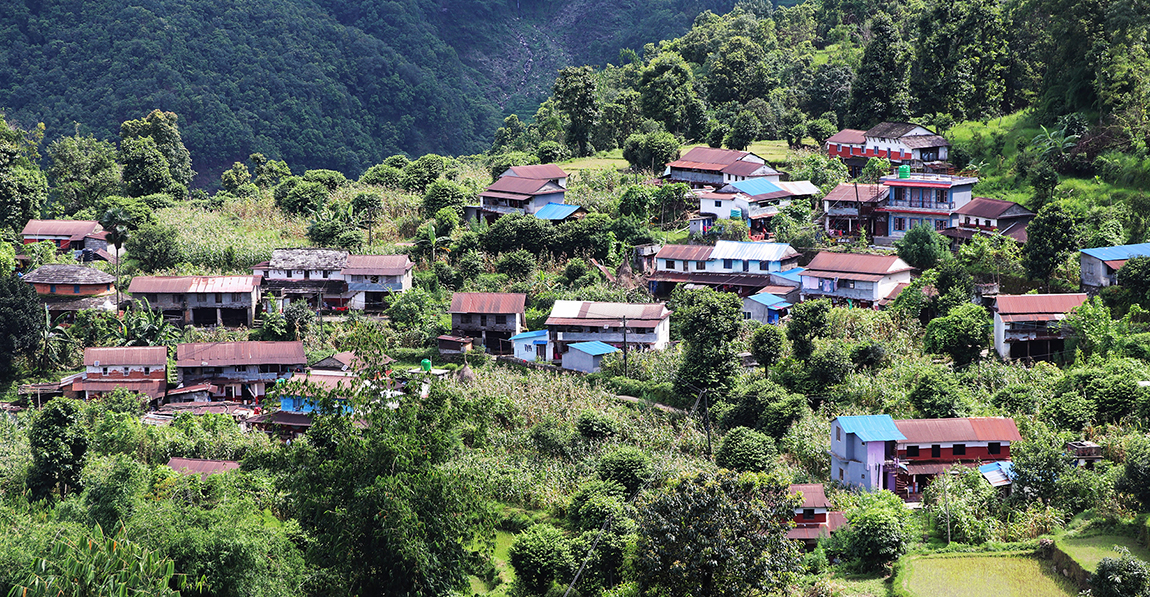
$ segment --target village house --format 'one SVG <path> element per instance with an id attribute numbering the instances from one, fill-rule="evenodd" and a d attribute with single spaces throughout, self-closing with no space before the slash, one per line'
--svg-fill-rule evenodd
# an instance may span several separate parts
<path id="1" fill-rule="evenodd" d="M 861 416 L 839 416 L 831 421 L 831 443 L 830 458 L 832 479 L 849 487 L 857 487 L 867 491 L 895 490 L 897 465 L 894 459 L 898 443 L 907 440 L 890 415 L 866 415 Z"/>
<path id="2" fill-rule="evenodd" d="M 995 349 L 1003 359 L 1022 359 L 1049 360 L 1065 350 L 1065 333 L 1060 323 L 1072 310 L 1082 305 L 1089 297 L 1084 293 L 1070 294 L 1045 294 L 999 295 L 993 309 L 993 333 Z"/>
<path id="3" fill-rule="evenodd" d="M 568 175 L 562 168 L 555 164 L 539 164 L 533 165 L 513 166 L 509 168 L 500 175 L 500 178 L 507 177 L 514 177 L 539 180 L 545 180 L 555 184 L 560 187 L 566 188 L 567 185 Z"/>
<path id="4" fill-rule="evenodd" d="M 452 335 L 478 338 L 485 347 L 487 352 L 495 354 L 509 354 L 514 352 L 509 338 L 522 332 L 526 328 L 525 313 L 526 294 L 517 293 L 467 293 L 457 292 L 452 295 L 452 302 L 448 311 L 452 319 Z"/>
<path id="5" fill-rule="evenodd" d="M 548 330 L 539 330 L 520 333 L 510 338 L 514 357 L 526 361 L 547 361 Z"/>
<path id="6" fill-rule="evenodd" d="M 605 355 L 620 351 L 619 349 L 601 341 L 589 341 L 569 344 L 568 349 L 562 356 L 562 368 L 570 370 L 592 373 L 598 372 L 601 368 L 602 360 Z"/>
<path id="7" fill-rule="evenodd" d="M 801 274 L 803 301 L 826 297 L 836 304 L 845 304 L 851 306 L 872 307 L 899 289 L 900 284 L 910 284 L 912 267 L 895 255 L 885 255 L 824 252 L 818 253 Z"/>
<path id="8" fill-rule="evenodd" d="M 86 400 L 101 398 L 119 388 L 147 396 L 152 402 L 163 399 L 167 386 L 167 348 L 162 346 L 133 346 L 129 347 L 89 347 L 84 350 L 84 373 L 71 384 L 76 395 Z"/>
<path id="9" fill-rule="evenodd" d="M 558 223 L 564 221 L 581 219 L 587 215 L 587 210 L 579 205 L 566 204 L 562 203 L 548 203 L 534 213 L 537 219 L 545 220 Z"/>
<path id="10" fill-rule="evenodd" d="M 912 123 L 894 122 L 883 122 L 868 130 L 843 129 L 828 139 L 824 144 L 828 156 L 841 158 L 851 171 L 851 176 L 857 176 L 871 158 L 887 158 L 894 164 L 907 164 L 916 168 L 925 168 L 937 171 L 945 171 L 950 168 L 947 162 L 950 143 L 943 137 L 924 127 Z"/>
<path id="11" fill-rule="evenodd" d="M 1096 292 L 1104 287 L 1117 285 L 1117 272 L 1129 259 L 1142 256 L 1150 256 L 1150 243 L 1084 249 L 1080 250 L 1080 272 L 1082 289 L 1088 292 Z"/>
<path id="12" fill-rule="evenodd" d="M 640 304 L 584 301 L 556 300 L 545 324 L 549 332 L 547 353 L 552 355 L 552 360 L 560 360 L 572 343 L 599 341 L 620 348 L 626 343 L 629 350 L 642 349 L 663 350 L 670 342 L 670 312 L 663 303 Z"/>
<path id="13" fill-rule="evenodd" d="M 719 188 L 729 183 L 756 178 L 779 179 L 780 173 L 769 166 L 764 159 L 750 152 L 708 147 L 694 147 L 678 159 L 667 164 L 666 176 L 671 183 L 681 182 L 689 184 L 693 189 L 708 186 Z"/>
<path id="14" fill-rule="evenodd" d="M 274 250 L 270 261 L 254 266 L 255 275 L 262 275 L 263 284 L 278 309 L 284 308 L 293 300 L 306 300 L 311 307 L 341 310 L 351 309 L 355 310 L 380 311 L 387 307 L 389 297 L 394 293 L 402 293 L 411 288 L 413 278 L 412 271 L 413 265 L 407 255 L 350 255 L 347 250 L 332 249 L 300 248 Z"/>
<path id="15" fill-rule="evenodd" d="M 311 365 L 312 370 L 355 372 L 364 366 L 363 362 L 355 352 L 351 351 L 345 351 L 336 353 L 331 356 L 320 360 Z M 383 366 L 386 373 L 390 371 L 389 365 L 396 360 L 382 353 L 378 355 L 379 360 L 379 364 Z"/>
<path id="16" fill-rule="evenodd" d="M 745 319 L 773 325 L 778 323 L 781 316 L 783 316 L 792 305 L 787 299 L 769 292 L 760 292 L 744 298 L 742 312 Z"/>
<path id="17" fill-rule="evenodd" d="M 887 214 L 887 228 L 883 236 L 892 241 L 902 238 L 909 230 L 923 223 L 939 232 L 951 226 L 952 214 L 971 202 L 973 186 L 979 181 L 976 177 L 916 172 L 912 173 L 909 166 L 899 166 L 896 174 L 884 176 L 879 181 L 890 189 L 887 200 L 881 203 L 876 211 Z"/>
<path id="18" fill-rule="evenodd" d="M 136 276 L 130 283 L 128 291 L 136 301 L 146 300 L 151 308 L 162 311 L 167 319 L 181 326 L 186 325 L 240 327 L 253 325 L 256 307 L 259 303 L 260 279 L 255 276 Z"/>
<path id="19" fill-rule="evenodd" d="M 446 334 L 437 337 L 437 347 L 439 354 L 447 356 L 461 355 L 474 350 L 473 338 L 465 336 L 457 336 Z"/>
<path id="20" fill-rule="evenodd" d="M 743 220 L 748 221 L 752 240 L 763 240 L 770 229 L 769 221 L 794 200 L 806 199 L 818 193 L 819 189 L 808 181 L 795 181 L 785 182 L 763 177 L 729 183 L 717 190 L 703 189 L 694 191 L 699 199 L 700 225 L 700 233 L 705 234 L 710 228 L 724 220 Z"/>
<path id="21" fill-rule="evenodd" d="M 824 217 L 824 229 L 830 236 L 857 236 L 860 230 L 864 231 L 868 239 L 873 239 L 877 235 L 886 235 L 888 231 L 886 214 L 875 209 L 889 197 L 890 187 L 879 184 L 842 183 L 822 198 Z"/>
<path id="22" fill-rule="evenodd" d="M 894 421 L 898 431 L 905 437 L 897 442 L 898 475 L 896 493 L 911 501 L 917 501 L 923 491 L 937 475 L 955 465 L 973 466 L 994 461 L 1010 461 L 1010 445 L 1021 440 L 1017 427 L 1013 419 L 1002 417 L 972 417 L 940 419 L 907 419 Z"/>
<path id="23" fill-rule="evenodd" d="M 96 256 L 109 262 L 115 259 L 107 251 L 106 233 L 98 222 L 83 220 L 30 220 L 21 232 L 22 242 L 26 244 L 48 241 L 55 243 L 59 252 L 70 251 L 81 261 L 89 261 Z"/>
<path id="24" fill-rule="evenodd" d="M 359 377 L 351 373 L 336 371 L 313 370 L 306 372 L 293 374 L 284 385 L 289 388 L 299 388 L 295 390 L 286 390 L 281 393 L 280 400 L 280 411 L 310 415 L 320 409 L 320 405 L 316 400 L 315 396 L 321 392 L 325 393 L 335 391 L 354 391 L 361 382 Z M 351 412 L 352 408 L 343 398 L 338 398 L 338 403 L 334 406 L 346 412 Z"/>
<path id="25" fill-rule="evenodd" d="M 76 265 L 44 265 L 21 277 L 23 281 L 33 286 L 40 298 L 47 307 L 50 317 L 54 320 L 63 315 L 70 319 L 78 311 L 91 309 L 116 312 L 114 276 L 91 267 Z"/>
<path id="26" fill-rule="evenodd" d="M 772 284 L 772 275 L 793 269 L 797 265 L 800 254 L 785 243 L 741 242 L 719 240 L 714 246 L 702 245 L 664 245 L 656 255 L 656 271 L 648 277 L 652 293 L 659 295 L 669 294 L 676 284 L 682 283 L 712 287 L 718 290 L 734 292 L 742 296 L 748 296 Z"/>
<path id="27" fill-rule="evenodd" d="M 201 383 L 209 383 L 217 388 L 213 398 L 247 402 L 260 400 L 265 396 L 267 388 L 281 379 L 289 379 L 295 373 L 304 371 L 307 361 L 301 342 L 240 341 L 228 342 L 188 343 L 177 345 L 177 383 L 189 385 Z"/>
<path id="28" fill-rule="evenodd" d="M 413 283 L 413 264 L 407 255 L 348 255 L 347 264 L 340 272 L 347 285 L 347 289 L 342 305 L 348 309 L 375 312 L 383 311 L 388 307 L 390 297 L 410 290 Z"/>
<path id="29" fill-rule="evenodd" d="M 788 530 L 787 537 L 792 540 L 801 541 L 807 551 L 815 550 L 819 538 L 826 537 L 846 525 L 845 515 L 841 512 L 831 510 L 832 506 L 825 494 L 825 490 L 822 484 L 813 483 L 809 484 L 790 484 L 787 491 L 791 495 L 799 495 L 802 500 L 801 504 L 795 507 L 793 521 L 795 526 Z"/>
<path id="30" fill-rule="evenodd" d="M 950 238 L 955 245 L 969 242 L 975 234 L 1000 234 L 1010 238 L 1021 244 L 1027 242 L 1027 224 L 1035 217 L 1034 213 L 1015 202 L 981 197 L 975 197 L 967 204 L 956 209 L 952 214 L 949 227 L 940 233 Z"/>
<path id="31" fill-rule="evenodd" d="M 565 204 L 565 188 L 550 179 L 538 179 L 513 176 L 503 176 L 496 180 L 479 194 L 479 204 L 464 207 L 465 218 L 470 220 L 481 217 L 491 222 L 507 214 L 522 214 L 533 215 L 551 203 Z"/>

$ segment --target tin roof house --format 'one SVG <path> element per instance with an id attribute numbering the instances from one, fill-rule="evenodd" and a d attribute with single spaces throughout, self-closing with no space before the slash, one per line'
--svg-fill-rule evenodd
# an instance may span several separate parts
<path id="1" fill-rule="evenodd" d="M 936 169 L 946 169 L 950 144 L 945 138 L 924 127 L 912 123 L 896 122 L 883 122 L 865 131 L 845 128 L 826 140 L 824 146 L 829 156 L 841 158 L 851 170 L 852 176 L 856 176 L 871 158 L 885 158 L 896 164 L 906 164 L 916 167 L 932 167 Z"/>
<path id="2" fill-rule="evenodd" d="M 167 386 L 167 363 L 168 349 L 163 346 L 133 346 L 129 347 L 89 347 L 84 350 L 84 373 L 72 383 L 73 392 L 87 400 L 97 399 L 120 388 L 146 396 L 152 401 L 159 401 L 164 397 Z"/>
<path id="3" fill-rule="evenodd" d="M 22 230 L 21 235 L 23 244 L 28 244 L 45 241 L 50 241 L 56 244 L 59 252 L 71 251 L 82 261 L 88 261 L 96 257 L 109 261 L 113 259 L 107 251 L 106 233 L 98 222 L 83 220 L 30 220 Z M 90 257 L 82 258 L 85 251 Z"/>
<path id="4" fill-rule="evenodd" d="M 824 228 L 827 233 L 834 236 L 857 236 L 860 229 L 866 232 L 868 238 L 873 239 L 877 232 L 881 235 L 886 234 L 887 228 L 886 214 L 877 212 L 876 208 L 889 197 L 890 187 L 878 184 L 841 183 L 823 198 Z"/>
<path id="5" fill-rule="evenodd" d="M 919 225 L 926 225 L 939 232 L 951 226 L 952 214 L 964 207 L 972 200 L 972 188 L 978 181 L 977 177 L 933 173 L 911 172 L 908 166 L 900 166 L 895 174 L 881 177 L 880 182 L 891 189 L 887 199 L 876 210 L 887 215 L 887 227 L 885 232 L 876 235 L 894 240 L 905 236 L 906 232 Z"/>
<path id="6" fill-rule="evenodd" d="M 824 251 L 817 254 L 801 274 L 803 300 L 828 298 L 837 304 L 868 307 L 874 306 L 896 291 L 901 284 L 910 284 L 913 267 L 894 255 L 839 253 Z"/>
<path id="7" fill-rule="evenodd" d="M 973 417 L 965 418 L 896 420 L 895 424 L 905 438 L 897 442 L 898 475 L 896 492 L 913 502 L 936 476 L 954 465 L 974 466 L 979 463 L 1010 460 L 1010 445 L 1021 440 L 1014 419 L 1002 417 Z"/>
<path id="8" fill-rule="evenodd" d="M 850 487 L 857 487 L 867 491 L 895 490 L 897 465 L 894 459 L 898 442 L 907 439 L 889 415 L 866 415 L 862 416 L 840 416 L 831 421 L 831 447 L 830 454 L 832 479 Z"/>
<path id="9" fill-rule="evenodd" d="M 951 216 L 950 227 L 940 232 L 945 236 L 951 238 L 954 244 L 961 244 L 969 241 L 976 234 L 999 234 L 1011 238 L 1019 243 L 1025 243 L 1027 239 L 1027 225 L 1035 217 L 1034 213 L 1015 202 L 981 197 L 975 197 L 967 204 L 954 210 Z"/>
<path id="10" fill-rule="evenodd" d="M 582 342 L 599 342 L 622 348 L 625 342 L 629 349 L 644 349 L 661 350 L 667 347 L 670 341 L 669 326 L 670 312 L 663 303 L 640 304 L 584 301 L 556 300 L 545 324 L 549 332 L 547 354 L 552 355 L 552 360 L 560 360 L 571 344 Z"/>
<path id="11" fill-rule="evenodd" d="M 795 526 L 787 532 L 788 539 L 802 541 L 808 551 L 815 549 L 819 538 L 828 536 L 846 525 L 845 515 L 841 512 L 835 511 L 827 498 L 822 484 L 812 483 L 808 484 L 793 484 L 788 486 L 788 494 L 799 495 L 802 500 L 801 504 L 795 507 L 793 521 Z"/>
<path id="12" fill-rule="evenodd" d="M 756 178 L 779 179 L 780 173 L 769 166 L 764 159 L 750 152 L 706 147 L 694 147 L 678 159 L 667 164 L 666 175 L 669 181 L 686 183 L 695 188 L 710 186 L 717 189 L 729 183 Z"/>
<path id="13" fill-rule="evenodd" d="M 458 292 L 453 294 L 449 313 L 452 319 L 452 335 L 459 337 L 468 337 L 481 340 L 487 351 L 494 354 L 510 354 L 513 350 L 510 339 L 526 329 L 525 310 L 526 295 L 519 293 L 470 293 Z"/>
<path id="14" fill-rule="evenodd" d="M 723 291 L 735 292 L 742 296 L 748 296 L 772 284 L 772 275 L 793 269 L 797 264 L 801 255 L 786 243 L 740 242 L 719 240 L 714 246 L 702 245 L 664 245 L 656 255 L 656 271 L 648 276 L 652 292 L 661 295 L 670 293 L 676 284 L 684 283 L 707 286 Z"/>
<path id="15" fill-rule="evenodd" d="M 128 291 L 135 300 L 146 299 L 152 309 L 163 311 L 166 318 L 180 325 L 221 326 L 233 327 L 246 326 L 251 327 L 254 321 L 255 309 L 259 302 L 260 279 L 256 276 L 138 276 L 132 279 Z"/>
<path id="16" fill-rule="evenodd" d="M 1131 258 L 1143 256 L 1150 256 L 1150 243 L 1084 249 L 1080 250 L 1080 266 L 1081 284 L 1084 290 L 1095 291 L 1104 287 L 1117 284 L 1117 272 Z"/>
<path id="17" fill-rule="evenodd" d="M 1065 348 L 1065 332 L 1059 322 L 1088 299 L 1086 293 L 1071 294 L 1047 294 L 999 295 L 993 309 L 993 332 L 995 348 L 1002 358 L 1048 360 L 1062 353 Z"/>
<path id="18" fill-rule="evenodd" d="M 177 345 L 177 383 L 186 385 L 209 384 L 215 387 L 212 397 L 230 400 L 257 401 L 263 398 L 269 385 L 274 384 L 280 379 L 288 379 L 295 373 L 304 371 L 307 362 L 302 342 L 241 341 L 229 342 L 188 343 Z"/>

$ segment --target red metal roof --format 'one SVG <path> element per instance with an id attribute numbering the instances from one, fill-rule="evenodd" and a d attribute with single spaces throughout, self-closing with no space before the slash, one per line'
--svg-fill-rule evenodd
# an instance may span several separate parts
<path id="1" fill-rule="evenodd" d="M 207 383 L 198 384 L 172 389 L 168 391 L 168 395 L 180 395 L 188 393 L 201 392 L 215 393 L 218 389 L 217 386 Z"/>
<path id="2" fill-rule="evenodd" d="M 340 388 L 349 389 L 353 389 L 357 385 L 360 379 L 357 375 L 340 372 L 317 370 L 304 373 L 295 373 L 289 380 L 293 382 L 301 382 L 317 386 L 326 390 L 335 390 Z"/>
<path id="3" fill-rule="evenodd" d="M 788 492 L 793 495 L 801 493 L 803 499 L 802 508 L 830 508 L 831 504 L 825 495 L 823 484 L 815 484 L 793 484 L 788 486 Z"/>
<path id="4" fill-rule="evenodd" d="M 176 471 L 185 474 L 199 474 L 202 479 L 206 479 L 210 475 L 222 473 L 241 468 L 238 461 L 195 459 L 173 457 L 166 465 Z"/>
<path id="5" fill-rule="evenodd" d="M 749 176 L 764 168 L 768 170 L 768 174 L 774 173 L 777 174 L 775 170 L 765 163 L 762 164 L 743 160 L 739 160 L 728 165 L 722 169 L 722 173 L 738 176 Z"/>
<path id="6" fill-rule="evenodd" d="M 84 366 L 114 367 L 119 366 L 152 366 L 165 367 L 167 363 L 167 348 L 163 346 L 136 346 L 132 347 L 89 347 L 84 349 Z"/>
<path id="7" fill-rule="evenodd" d="M 449 313 L 502 314 L 520 314 L 524 312 L 526 295 L 519 293 L 462 293 L 458 292 L 453 294 Z"/>
<path id="8" fill-rule="evenodd" d="M 623 317 L 627 318 L 629 327 L 653 327 L 670 316 L 670 312 L 663 303 L 638 304 L 606 302 L 557 300 L 554 304 L 546 325 L 587 325 L 620 324 Z"/>
<path id="9" fill-rule="evenodd" d="M 545 179 L 536 179 L 516 177 L 501 177 L 486 188 L 486 191 L 497 191 L 531 195 L 541 194 L 547 192 L 554 192 L 561 191 L 563 188 Z M 547 186 L 554 187 L 553 189 L 546 189 Z"/>
<path id="10" fill-rule="evenodd" d="M 543 180 L 564 178 L 569 175 L 555 164 L 542 164 L 538 165 L 514 166 L 508 169 L 517 177 Z"/>
<path id="11" fill-rule="evenodd" d="M 801 274 L 816 277 L 825 277 L 816 275 L 819 271 L 842 274 L 858 274 L 883 276 L 913 269 L 895 255 L 886 255 L 843 253 L 838 253 L 822 251 L 807 265 L 807 270 Z"/>
<path id="12" fill-rule="evenodd" d="M 195 343 L 178 344 L 177 349 L 177 367 L 193 367 L 210 366 L 215 367 L 242 364 L 275 364 L 302 365 L 308 362 L 304 353 L 302 342 L 241 341 L 237 342 Z"/>
<path id="13" fill-rule="evenodd" d="M 655 256 L 660 259 L 706 261 L 710 256 L 714 248 L 712 245 L 664 245 Z"/>
<path id="14" fill-rule="evenodd" d="M 863 184 L 841 183 L 823 198 L 824 201 L 857 202 L 862 202 L 866 203 L 877 202 L 889 194 L 889 188 L 884 185 L 878 184 Z"/>
<path id="15" fill-rule="evenodd" d="M 865 143 L 865 131 L 853 129 L 843 129 L 826 140 L 826 143 L 835 144 L 861 145 Z"/>
<path id="16" fill-rule="evenodd" d="M 1009 442 L 1022 441 L 1013 419 L 1002 417 L 976 417 L 970 418 L 927 419 L 894 420 L 899 430 L 907 439 L 899 444 L 921 444 L 963 442 Z"/>
<path id="17" fill-rule="evenodd" d="M 23 229 L 22 236 L 67 236 L 71 240 L 79 240 L 102 229 L 97 221 L 75 220 L 30 220 Z"/>
<path id="18" fill-rule="evenodd" d="M 403 275 L 412 268 L 413 264 L 407 255 L 348 255 L 347 266 L 341 269 L 341 275 L 367 275 L 398 276 Z"/>
<path id="19" fill-rule="evenodd" d="M 710 164 L 717 164 L 728 165 L 740 160 L 749 154 L 749 152 L 728 149 L 705 147 L 699 146 L 691 149 L 681 156 L 680 160 L 691 162 L 698 162 Z"/>
<path id="20" fill-rule="evenodd" d="M 1001 314 L 1064 314 L 1083 304 L 1087 299 L 1087 293 L 1076 293 L 1072 294 L 1037 294 L 1015 295 L 998 295 L 995 310 Z"/>
<path id="21" fill-rule="evenodd" d="M 251 275 L 244 276 L 139 276 L 132 279 L 127 292 L 134 294 L 141 293 L 249 293 L 259 286 L 256 277 Z"/>
<path id="22" fill-rule="evenodd" d="M 1019 205 L 1014 202 L 982 197 L 975 197 L 971 201 L 954 211 L 955 215 L 969 216 L 981 218 L 991 218 L 996 219 L 1011 208 Z"/>

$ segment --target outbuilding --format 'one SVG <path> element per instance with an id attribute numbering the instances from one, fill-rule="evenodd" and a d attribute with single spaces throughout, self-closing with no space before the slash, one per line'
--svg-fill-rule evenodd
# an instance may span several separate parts
<path id="1" fill-rule="evenodd" d="M 589 373 L 600 371 L 603 357 L 620 349 L 600 341 L 590 341 L 573 343 L 568 345 L 568 351 L 562 355 L 562 368 Z"/>
<path id="2" fill-rule="evenodd" d="M 516 358 L 526 361 L 547 361 L 547 354 L 548 334 L 547 330 L 540 330 L 520 333 L 510 338 L 513 349 L 513 353 Z"/>

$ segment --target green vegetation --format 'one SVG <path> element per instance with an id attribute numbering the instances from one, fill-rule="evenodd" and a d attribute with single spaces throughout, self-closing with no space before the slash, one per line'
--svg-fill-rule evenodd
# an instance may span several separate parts
<path id="1" fill-rule="evenodd" d="M 984 555 L 946 555 L 908 558 L 905 564 L 906 572 L 903 579 L 903 588 L 913 597 L 974 597 L 986 595 L 988 590 L 1004 597 L 1037 597 L 1072 596 L 1077 595 L 1077 590 L 1065 579 L 1050 571 L 1047 565 L 1033 557 L 988 554 Z"/>
<path id="2" fill-rule="evenodd" d="M 1094 572 L 1103 559 L 1116 556 L 1114 548 L 1119 547 L 1126 548 L 1133 556 L 1150 563 L 1150 549 L 1146 548 L 1144 544 L 1132 537 L 1120 535 L 1104 534 L 1085 534 L 1083 535 L 1069 535 L 1058 537 L 1055 542 L 1058 547 L 1063 550 L 1088 572 Z"/>

